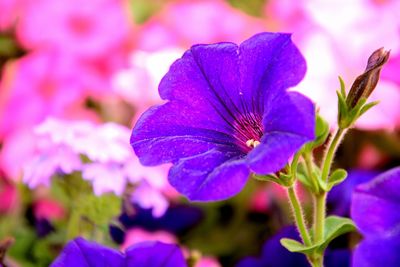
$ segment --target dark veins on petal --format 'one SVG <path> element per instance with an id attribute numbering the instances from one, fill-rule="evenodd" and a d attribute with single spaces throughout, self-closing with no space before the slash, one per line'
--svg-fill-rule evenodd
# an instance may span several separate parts
<path id="1" fill-rule="evenodd" d="M 241 91 L 239 93 L 240 99 L 239 103 L 240 109 L 229 96 L 230 95 L 224 86 L 222 82 L 217 83 L 227 97 L 223 99 L 212 83 L 202 67 L 194 55 L 194 59 L 207 84 L 220 104 L 224 111 L 220 111 L 216 105 L 211 102 L 210 103 L 216 111 L 232 130 L 235 140 L 235 144 L 239 147 L 242 152 L 247 153 L 260 143 L 261 138 L 263 134 L 262 115 L 258 113 L 254 101 L 251 101 L 251 108 L 246 102 Z M 228 115 L 231 118 L 227 118 L 224 113 Z"/>

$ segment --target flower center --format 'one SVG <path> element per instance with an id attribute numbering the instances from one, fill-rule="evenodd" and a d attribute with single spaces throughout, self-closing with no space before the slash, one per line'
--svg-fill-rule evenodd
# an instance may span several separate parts
<path id="1" fill-rule="evenodd" d="M 260 144 L 261 137 L 263 136 L 262 118 L 258 115 L 253 113 L 249 113 L 240 116 L 234 123 L 234 136 L 237 141 L 238 146 L 240 147 L 243 152 L 247 153 Z"/>

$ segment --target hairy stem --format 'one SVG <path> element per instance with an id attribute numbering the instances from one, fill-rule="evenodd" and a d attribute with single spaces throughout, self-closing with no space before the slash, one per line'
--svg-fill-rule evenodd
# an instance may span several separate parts
<path id="1" fill-rule="evenodd" d="M 302 207 L 301 207 L 295 191 L 293 186 L 292 186 L 288 188 L 288 194 L 290 202 L 294 215 L 296 225 L 299 231 L 304 244 L 308 246 L 311 245 L 311 240 L 306 226 L 305 221 L 303 214 Z"/>
<path id="2" fill-rule="evenodd" d="M 335 133 L 331 139 L 327 147 L 329 147 L 328 148 L 325 153 L 322 163 L 322 172 L 321 177 L 322 181 L 327 181 L 335 153 L 339 144 L 347 130 L 348 129 L 339 128 Z"/>
<path id="3" fill-rule="evenodd" d="M 326 204 L 327 192 L 323 191 L 315 194 L 314 197 L 315 202 L 314 209 L 314 232 L 315 230 L 313 241 L 314 244 L 318 243 L 324 240 L 324 234 L 326 210 Z M 323 158 L 322 164 L 321 168 L 322 168 L 321 180 L 327 182 L 333 161 L 334 156 L 337 149 L 341 141 L 347 130 L 348 129 L 339 128 L 330 140 Z M 323 255 L 319 255 L 314 259 L 315 266 L 323 266 Z"/>

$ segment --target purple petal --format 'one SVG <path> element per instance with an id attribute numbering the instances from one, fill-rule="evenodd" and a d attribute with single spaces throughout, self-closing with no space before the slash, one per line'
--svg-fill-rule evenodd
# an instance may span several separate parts
<path id="1" fill-rule="evenodd" d="M 396 236 L 388 238 L 374 238 L 363 240 L 356 248 L 353 254 L 352 266 L 356 267 L 360 267 L 393 266 L 399 266 L 400 262 L 400 242 L 399 233 Z"/>
<path id="2" fill-rule="evenodd" d="M 240 261 L 236 266 L 237 267 L 266 267 L 262 261 L 262 260 L 250 257 L 249 257 Z"/>
<path id="3" fill-rule="evenodd" d="M 217 123 L 210 121 L 202 125 L 201 118 L 206 115 L 198 113 L 194 109 L 176 102 L 170 102 L 162 106 L 157 106 L 152 108 L 145 112 L 137 123 L 131 137 L 131 144 L 142 163 L 146 165 L 155 165 L 169 162 L 173 162 L 181 158 L 193 156 L 207 151 L 217 146 L 232 146 L 233 140 L 231 136 L 223 132 L 217 127 Z"/>
<path id="4" fill-rule="evenodd" d="M 288 159 L 306 142 L 310 140 L 305 137 L 293 134 L 287 133 L 282 133 L 276 132 L 264 136 L 261 140 L 261 144 L 259 145 L 249 153 L 247 161 L 252 171 L 259 174 L 268 174 L 273 173 L 282 169 L 288 161 Z"/>
<path id="5" fill-rule="evenodd" d="M 126 257 L 125 266 L 152 267 L 187 267 L 185 260 L 182 253 L 180 249 L 177 245 L 166 244 L 159 242 L 144 242 L 133 246 L 128 249 L 126 253 Z"/>
<path id="6" fill-rule="evenodd" d="M 95 243 L 87 241 L 82 238 L 76 238 L 76 239 L 68 243 L 62 252 L 56 260 L 52 263 L 51 267 L 75 266 L 78 267 L 91 267 L 112 266 L 114 267 L 123 266 L 124 260 L 122 253 Z"/>
<path id="7" fill-rule="evenodd" d="M 281 94 L 271 100 L 265 110 L 263 121 L 265 135 L 272 133 L 289 133 L 298 135 L 306 138 L 310 141 L 314 139 L 315 135 L 314 131 L 315 127 L 315 111 L 314 104 L 306 97 L 296 92 L 290 92 Z"/>
<path id="8" fill-rule="evenodd" d="M 244 186 L 248 178 L 250 172 L 244 161 L 236 152 L 220 151 L 214 149 L 197 156 L 180 160 L 177 164 L 172 167 L 169 174 L 170 183 L 180 192 L 192 200 L 210 201 L 226 199 L 238 193 Z"/>
<path id="9" fill-rule="evenodd" d="M 314 106 L 309 99 L 296 92 L 282 93 L 270 103 L 270 107 L 266 109 L 263 120 L 264 134 L 259 145 L 248 154 L 248 163 L 252 170 L 257 173 L 264 174 L 273 173 L 283 168 L 291 156 L 305 143 L 314 139 L 315 115 Z"/>
<path id="10" fill-rule="evenodd" d="M 352 218 L 362 233 L 368 236 L 388 236 L 393 235 L 400 226 L 400 213 L 398 212 L 400 209 L 400 167 L 397 167 L 382 174 L 368 183 L 358 186 L 353 194 L 351 212 Z"/>
<path id="11" fill-rule="evenodd" d="M 260 33 L 243 42 L 240 46 L 240 75 L 246 79 L 241 79 L 241 90 L 246 93 L 252 99 L 248 99 L 249 104 L 256 99 L 258 100 L 259 110 L 262 110 L 265 102 L 265 96 L 272 94 L 296 85 L 303 79 L 306 71 L 306 63 L 303 57 L 292 41 L 290 34 L 274 33 Z"/>

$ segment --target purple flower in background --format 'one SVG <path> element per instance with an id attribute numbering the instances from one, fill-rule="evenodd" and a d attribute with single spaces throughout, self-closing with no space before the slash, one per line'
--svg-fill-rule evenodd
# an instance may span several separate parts
<path id="1" fill-rule="evenodd" d="M 261 258 L 248 257 L 239 262 L 239 264 L 235 267 L 277 267 L 275 266 L 284 267 L 306 267 L 310 266 L 305 256 L 299 253 L 291 253 L 280 244 L 280 238 L 291 238 L 299 240 L 299 235 L 295 227 L 290 226 L 284 228 L 277 234 L 267 241 L 263 248 Z M 350 266 L 350 251 L 343 249 L 327 250 L 324 263 L 326 267 L 346 267 Z"/>
<path id="2" fill-rule="evenodd" d="M 273 173 L 284 167 L 290 157 L 306 142 L 314 139 L 314 107 L 310 100 L 298 93 L 285 91 L 296 84 L 303 78 L 306 70 L 305 61 L 292 42 L 289 34 L 273 33 L 261 33 L 245 41 L 239 46 L 232 43 L 222 43 L 207 45 L 195 45 L 173 64 L 158 86 L 161 98 L 169 101 L 163 105 L 152 107 L 141 116 L 134 129 L 131 138 L 131 144 L 143 165 L 154 165 L 170 162 L 174 163 L 169 173 L 170 183 L 180 192 L 192 200 L 208 201 L 226 199 L 238 193 L 245 184 L 251 171 L 261 174 Z"/>
<path id="3" fill-rule="evenodd" d="M 68 243 L 57 259 L 52 263 L 51 267 L 73 266 L 76 267 L 88 267 L 109 266 L 118 267 L 129 266 L 152 267 L 187 267 L 186 263 L 181 250 L 177 245 L 167 244 L 159 242 L 145 242 L 134 245 L 127 249 L 125 253 L 120 252 L 93 242 L 86 241 L 82 238 L 77 238 Z"/>
<path id="4" fill-rule="evenodd" d="M 348 173 L 348 177 L 342 183 L 337 186 L 333 187 L 329 193 L 327 202 L 329 207 L 328 210 L 329 214 L 332 214 L 340 216 L 349 216 L 350 212 L 351 200 L 352 193 L 355 187 L 360 184 L 367 182 L 373 178 L 377 175 L 377 171 L 357 170 L 352 170 Z"/>
<path id="5" fill-rule="evenodd" d="M 364 236 L 364 240 L 356 247 L 353 258 L 353 266 L 359 267 L 386 266 L 399 266 L 400 262 L 400 256 L 399 252 L 400 248 L 400 190 L 400 167 L 396 167 L 380 175 L 371 181 L 362 185 L 358 186 L 353 194 L 351 212 L 352 218 L 355 222 L 359 230 Z"/>

